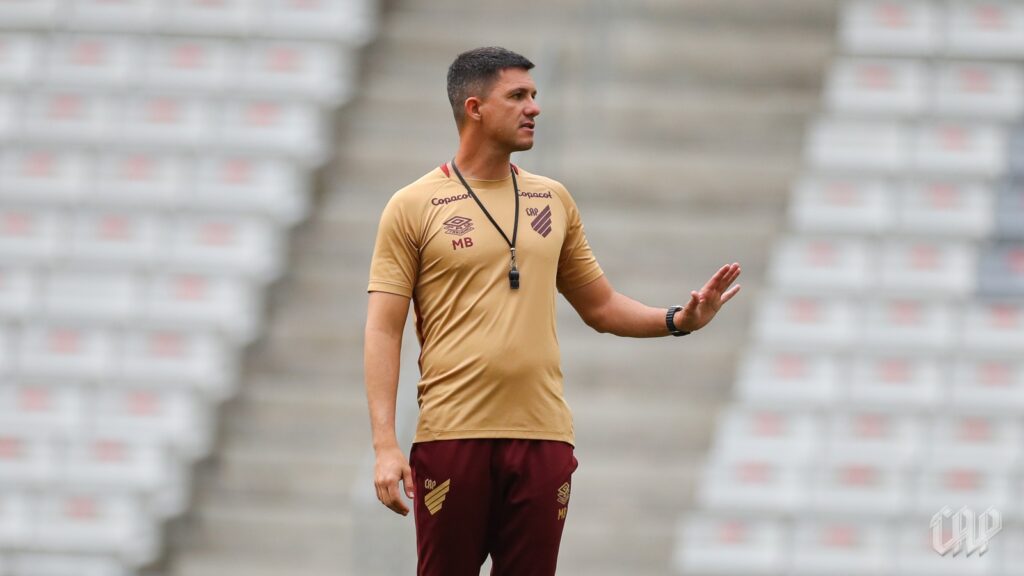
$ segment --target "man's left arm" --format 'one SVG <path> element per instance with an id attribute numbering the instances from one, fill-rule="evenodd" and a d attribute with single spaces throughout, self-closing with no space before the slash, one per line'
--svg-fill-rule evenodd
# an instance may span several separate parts
<path id="1" fill-rule="evenodd" d="M 586 323 L 597 331 L 630 337 L 656 337 L 669 335 L 665 317 L 668 307 L 650 307 L 615 291 L 610 282 L 603 275 L 595 280 L 563 294 Z M 689 300 L 682 309 L 676 312 L 673 322 L 677 329 L 688 332 L 693 332 L 707 325 L 714 317 L 722 306 L 738 293 L 742 286 L 733 284 L 741 272 L 739 264 L 733 263 L 720 268 L 699 291 L 691 291 Z"/>

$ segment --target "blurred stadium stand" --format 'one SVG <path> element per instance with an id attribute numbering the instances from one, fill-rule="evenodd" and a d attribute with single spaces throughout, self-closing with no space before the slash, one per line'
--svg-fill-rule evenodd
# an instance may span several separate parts
<path id="1" fill-rule="evenodd" d="M 1020 424 L 1024 334 L 1024 249 L 1021 244 L 1021 121 L 1024 111 L 1024 3 L 1014 1 L 932 0 L 844 0 L 840 8 L 838 55 L 824 81 L 824 111 L 808 130 L 803 170 L 790 195 L 788 232 L 777 242 L 770 259 L 768 288 L 758 304 L 753 335 L 741 363 L 734 401 L 718 421 L 699 487 L 697 510 L 680 518 L 674 562 L 677 573 L 697 575 L 838 573 L 854 575 L 1019 574 L 1022 481 Z M 932 548 L 930 520 L 943 507 L 971 507 L 979 514 L 991 505 L 1001 512 L 1008 532 L 996 535 L 984 557 L 941 557 Z"/>

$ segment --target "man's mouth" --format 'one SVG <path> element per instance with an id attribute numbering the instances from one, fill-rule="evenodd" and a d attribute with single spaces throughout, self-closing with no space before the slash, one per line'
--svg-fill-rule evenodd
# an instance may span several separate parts
<path id="1" fill-rule="evenodd" d="M 535 123 L 533 122 L 525 122 L 520 125 L 520 128 L 526 128 L 532 131 L 535 127 Z"/>

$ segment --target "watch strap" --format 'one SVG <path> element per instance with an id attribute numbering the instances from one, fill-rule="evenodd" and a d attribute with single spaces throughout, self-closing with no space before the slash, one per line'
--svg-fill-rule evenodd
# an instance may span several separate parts
<path id="1" fill-rule="evenodd" d="M 680 330 L 674 325 L 674 315 L 685 307 L 678 305 L 673 305 L 668 308 L 665 317 L 666 325 L 670 334 L 676 337 L 688 335 L 691 332 Z"/>

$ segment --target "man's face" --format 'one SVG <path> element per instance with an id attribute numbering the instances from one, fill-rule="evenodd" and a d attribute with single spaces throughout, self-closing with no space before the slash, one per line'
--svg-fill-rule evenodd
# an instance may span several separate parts
<path id="1" fill-rule="evenodd" d="M 518 68 L 508 68 L 501 71 L 486 97 L 481 101 L 479 110 L 484 131 L 492 140 L 507 145 L 511 151 L 531 150 L 534 142 L 534 118 L 541 113 L 535 99 L 537 92 L 536 87 L 528 71 Z"/>

